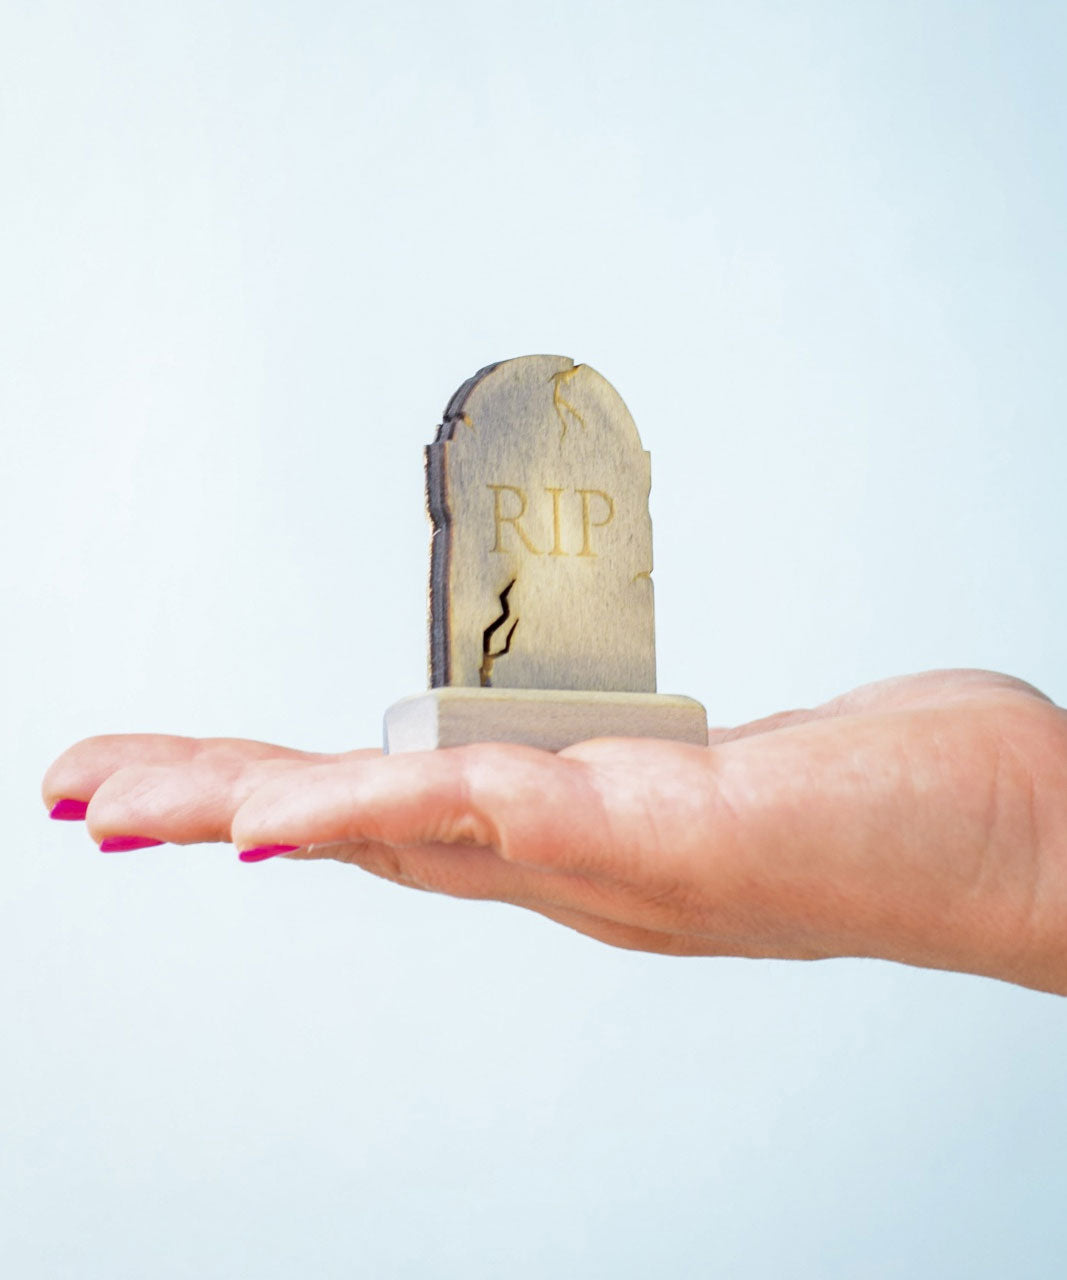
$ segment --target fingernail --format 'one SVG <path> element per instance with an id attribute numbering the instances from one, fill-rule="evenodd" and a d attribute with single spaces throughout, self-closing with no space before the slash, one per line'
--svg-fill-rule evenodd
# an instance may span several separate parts
<path id="1" fill-rule="evenodd" d="M 87 802 L 70 798 L 62 798 L 55 803 L 49 813 L 50 819 L 72 821 L 81 820 L 85 818 L 88 806 Z"/>
<path id="2" fill-rule="evenodd" d="M 281 844 L 272 844 L 245 849 L 239 852 L 239 858 L 242 862 L 251 863 L 258 862 L 286 853 L 294 851 L 300 847 Z"/>
<path id="3" fill-rule="evenodd" d="M 120 835 L 104 838 L 100 843 L 99 848 L 101 852 L 120 852 L 162 845 L 164 842 L 157 839 L 130 835 Z"/>

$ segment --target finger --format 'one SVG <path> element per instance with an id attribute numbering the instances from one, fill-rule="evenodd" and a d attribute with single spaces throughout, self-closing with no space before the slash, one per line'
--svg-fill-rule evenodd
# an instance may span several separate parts
<path id="1" fill-rule="evenodd" d="M 1047 696 L 1028 683 L 1001 673 L 978 669 L 943 669 L 886 679 L 861 686 L 816 707 L 782 711 L 741 725 L 709 728 L 709 745 L 718 745 L 820 720 L 878 712 L 939 708 L 964 702 L 984 701 L 997 696 L 1016 696 L 1050 702 Z"/>
<path id="2" fill-rule="evenodd" d="M 492 900 L 513 904 L 523 904 L 537 899 L 548 892 L 546 885 L 534 883 L 539 873 L 504 862 L 493 850 L 470 844 L 432 844 L 397 846 L 374 842 L 361 843 L 309 844 L 286 856 L 294 861 L 329 859 L 346 863 L 402 886 L 469 900 Z"/>
<path id="3" fill-rule="evenodd" d="M 76 799 L 88 802 L 104 780 L 118 769 L 134 764 L 165 763 L 189 760 L 195 753 L 198 740 L 190 737 L 155 734 L 97 735 L 83 740 L 66 750 L 50 765 L 42 780 L 42 796 L 49 810 L 61 799 Z"/>
<path id="4" fill-rule="evenodd" d="M 939 669 L 877 681 L 856 688 L 827 702 L 815 710 L 814 716 L 821 718 L 904 710 L 939 709 L 963 703 L 987 702 L 1000 697 L 1017 697 L 1049 703 L 1050 699 L 1030 684 L 1002 673 L 979 669 Z"/>
<path id="5" fill-rule="evenodd" d="M 672 890 L 686 878 L 658 849 L 663 840 L 681 829 L 691 841 L 703 811 L 716 803 L 714 787 L 708 785 L 709 754 L 705 749 L 664 742 L 605 740 L 555 755 L 530 748 L 493 744 L 315 767 L 300 775 L 297 787 L 288 779 L 273 779 L 253 793 L 235 815 L 231 837 L 240 850 L 261 846 L 346 843 L 403 846 L 468 843 L 491 848 L 506 862 L 576 878 L 584 897 L 579 903 L 571 896 L 557 901 L 606 914 L 637 912 L 672 929 Z"/>
<path id="6" fill-rule="evenodd" d="M 268 778 L 299 772 L 316 766 L 322 757 L 303 758 L 301 753 L 288 753 L 275 757 L 256 759 L 239 750 L 215 747 L 182 762 L 157 765 L 134 765 L 118 769 L 100 784 L 89 803 L 86 818 L 88 832 L 99 842 L 117 837 L 131 837 L 180 844 L 229 840 L 233 816 L 240 804 Z"/>
<path id="7" fill-rule="evenodd" d="M 810 721 L 820 717 L 820 709 L 796 709 L 777 713 L 736 726 L 709 726 L 708 735 L 709 746 L 714 746 L 739 739 L 772 732 L 778 729 Z"/>
<path id="8" fill-rule="evenodd" d="M 602 887 L 576 876 L 559 875 L 504 861 L 494 851 L 477 846 L 447 845 L 398 846 L 371 844 L 308 845 L 287 855 L 292 861 L 331 859 L 353 865 L 401 886 L 471 900 L 492 900 L 519 906 L 615 945 L 670 954 L 710 954 L 708 939 L 676 936 L 669 930 L 656 930 L 633 923 L 642 914 L 619 895 L 607 895 Z"/>
<path id="9" fill-rule="evenodd" d="M 622 949 L 676 956 L 693 956 L 721 954 L 712 950 L 707 939 L 697 936 L 659 931 L 619 922 L 581 911 L 525 903 L 520 905 L 572 930 L 597 941 Z"/>
<path id="10" fill-rule="evenodd" d="M 649 918 L 657 914 L 639 892 L 622 893 L 581 877 L 560 875 L 506 862 L 492 851 L 475 846 L 441 845 L 400 847 L 378 844 L 313 844 L 286 855 L 292 861 L 331 859 L 353 865 L 401 886 L 472 900 L 492 900 L 522 907 L 593 938 L 620 947 L 669 955 L 706 955 L 762 957 L 821 958 L 821 953 L 802 951 L 771 938 L 756 939 L 716 938 L 673 929 L 673 912 L 663 911 L 662 927 L 649 928 Z"/>
<path id="11" fill-rule="evenodd" d="M 273 779 L 257 790 L 235 814 L 232 837 L 239 849 L 262 844 L 382 843 L 394 846 L 467 843 L 492 848 L 506 860 L 575 871 L 583 859 L 579 852 L 600 828 L 598 841 L 605 837 L 601 800 L 590 787 L 588 770 L 581 760 L 509 744 L 485 744 L 439 751 L 323 765 L 308 770 L 295 788 L 285 779 Z M 575 856 L 567 864 L 564 854 L 569 848 Z"/>
<path id="12" fill-rule="evenodd" d="M 706 938 L 676 936 L 669 913 L 665 913 L 664 928 L 649 928 L 649 919 L 656 914 L 638 893 L 621 892 L 585 877 L 554 873 L 503 860 L 495 851 L 472 845 L 412 845 L 355 844 L 311 845 L 289 852 L 287 859 L 297 861 L 333 858 L 405 887 L 472 900 L 491 900 L 520 906 L 606 942 L 674 955 L 699 955 L 720 954 Z M 743 954 L 725 948 L 721 954 Z"/>
<path id="13" fill-rule="evenodd" d="M 219 756 L 247 760 L 275 758 L 322 760 L 339 758 L 294 750 L 252 740 L 221 738 L 198 738 L 160 734 L 113 734 L 87 738 L 64 751 L 47 770 L 42 783 L 43 800 L 50 811 L 60 799 L 75 799 L 88 802 L 102 783 L 116 771 L 128 766 L 178 764 L 198 758 Z"/>

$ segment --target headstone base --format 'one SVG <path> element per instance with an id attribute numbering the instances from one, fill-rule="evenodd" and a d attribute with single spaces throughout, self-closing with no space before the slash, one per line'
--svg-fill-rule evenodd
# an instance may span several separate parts
<path id="1" fill-rule="evenodd" d="M 597 692 L 445 686 L 394 703 L 384 714 L 384 743 L 386 754 L 421 751 L 480 742 L 518 743 L 552 751 L 592 738 L 623 737 L 665 739 L 707 746 L 707 717 L 704 707 L 696 700 L 683 696 L 648 693 Z"/>

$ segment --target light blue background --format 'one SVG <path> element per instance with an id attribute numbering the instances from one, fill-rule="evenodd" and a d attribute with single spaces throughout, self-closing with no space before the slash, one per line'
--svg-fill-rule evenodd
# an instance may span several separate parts
<path id="1" fill-rule="evenodd" d="M 7 825 L 0 934 L 0 1257 L 18 1280 L 414 1277 L 1061 1277 L 1067 1255 L 1067 1007 L 1058 999 L 976 979 L 864 962 L 683 961 L 612 951 L 517 910 L 412 894 L 334 864 L 241 866 L 228 846 L 98 856 L 80 828 L 47 823 L 35 794 L 48 760 L 82 735 L 137 729 L 250 736 L 324 750 L 377 742 L 384 706 L 423 687 L 426 551 L 420 454 L 454 386 L 491 359 L 546 350 L 589 362 L 620 388 L 653 455 L 660 688 L 699 696 L 720 724 L 823 700 L 864 680 L 947 664 L 1007 669 L 1065 701 L 1067 10 L 1061 3 L 309 3 L 8 3 L 0 12 L 3 641 L 0 768 Z"/>

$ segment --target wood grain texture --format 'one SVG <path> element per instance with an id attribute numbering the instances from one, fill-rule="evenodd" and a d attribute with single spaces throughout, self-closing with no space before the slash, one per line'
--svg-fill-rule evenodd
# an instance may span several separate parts
<path id="1" fill-rule="evenodd" d="M 611 385 L 591 368 L 560 356 L 528 356 L 488 366 L 466 382 L 451 399 L 435 440 L 426 450 L 427 500 L 433 527 L 430 594 L 431 685 L 442 687 L 652 692 L 656 689 L 651 524 L 649 517 L 650 462 L 625 404 Z"/>

